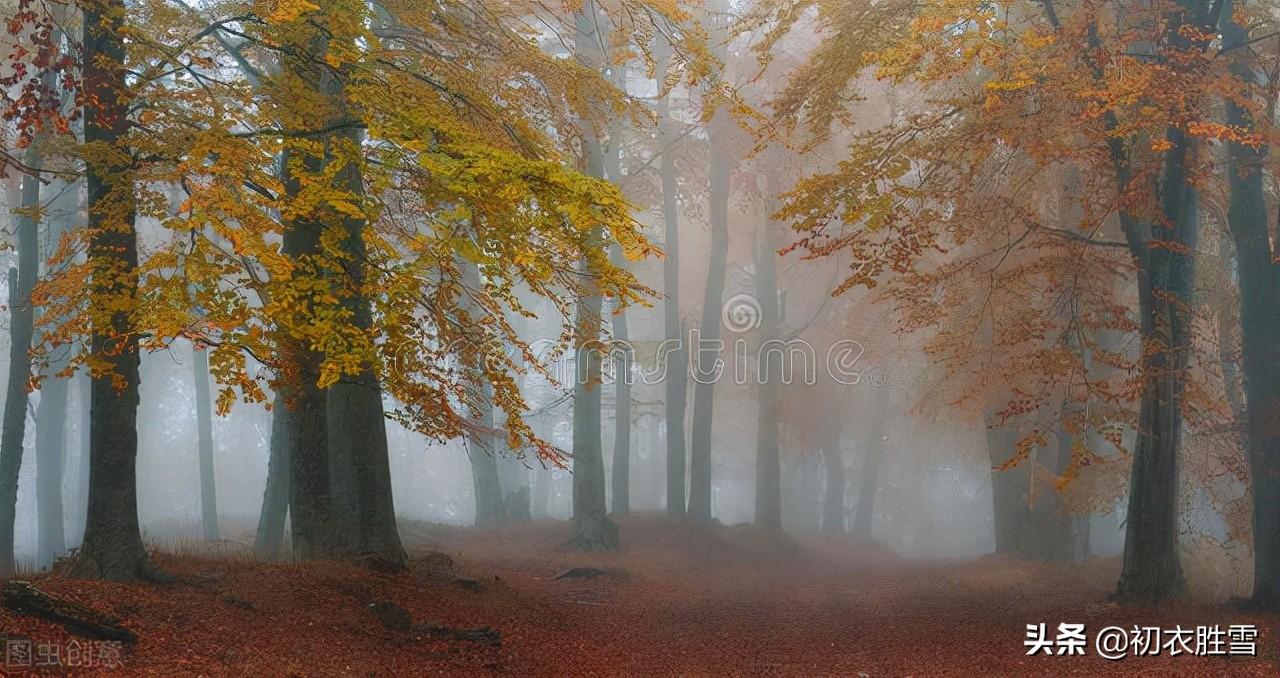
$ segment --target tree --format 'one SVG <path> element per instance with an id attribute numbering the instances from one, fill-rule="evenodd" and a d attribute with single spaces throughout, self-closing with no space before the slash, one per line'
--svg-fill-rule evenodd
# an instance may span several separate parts
<path id="1" fill-rule="evenodd" d="M 125 3 L 121 0 L 95 0 L 83 3 L 84 39 L 82 69 L 85 96 L 84 117 L 85 158 L 88 195 L 89 262 L 92 270 L 90 304 L 92 335 L 89 359 L 93 371 L 90 410 L 90 472 L 85 536 L 71 571 L 78 576 L 114 580 L 132 580 L 157 576 L 142 542 L 138 520 L 136 494 L 137 416 L 139 373 L 139 340 L 131 325 L 130 315 L 138 300 L 137 278 L 138 258 L 133 160 L 128 148 L 129 113 L 132 97 L 125 76 Z"/>
<path id="2" fill-rule="evenodd" d="M 712 118 L 708 124 L 709 148 L 708 168 L 709 190 L 709 226 L 711 235 L 701 322 L 699 326 L 698 343 L 716 347 L 720 342 L 729 233 L 728 207 L 730 195 L 730 180 L 734 165 L 729 146 L 732 123 L 728 112 L 719 106 L 712 111 Z M 711 493 L 712 481 L 712 432 L 716 380 L 714 364 L 720 359 L 718 351 L 698 350 L 691 425 L 689 514 L 696 521 L 707 522 L 712 519 Z M 708 7 L 709 20 L 716 28 L 713 33 L 714 54 L 722 60 L 727 50 L 727 21 L 722 4 L 715 3 Z"/>
<path id="3" fill-rule="evenodd" d="M 214 469 L 214 450 L 212 428 L 212 407 L 210 399 L 210 388 L 207 351 L 202 347 L 193 347 L 193 373 L 196 398 L 197 434 L 198 455 L 200 470 L 201 521 L 204 538 L 208 540 L 216 540 L 218 536 L 218 518 Z"/>
<path id="4" fill-rule="evenodd" d="M 1280 267 L 1271 241 L 1263 177 L 1268 148 L 1256 136 L 1269 118 L 1270 105 L 1258 106 L 1256 91 L 1267 84 L 1245 24 L 1235 23 L 1239 7 L 1227 1 L 1222 12 L 1222 51 L 1229 53 L 1232 85 L 1238 91 L 1227 94 L 1225 124 L 1238 133 L 1227 141 L 1228 224 L 1236 252 L 1236 271 L 1239 278 L 1246 452 L 1249 459 L 1253 505 L 1254 580 L 1251 604 L 1262 609 L 1275 610 L 1280 604 L 1280 525 L 1275 518 L 1280 510 L 1280 429 L 1275 425 L 1280 414 L 1280 360 L 1275 352 L 1280 345 L 1280 318 L 1277 314 L 1277 304 L 1280 300 Z"/>
<path id="5" fill-rule="evenodd" d="M 1064 14 L 1050 2 L 1010 6 L 1010 18 L 992 7 L 916 7 L 891 3 L 855 8 L 822 5 L 818 20 L 832 30 L 776 103 L 786 125 L 804 120 L 816 140 L 828 138 L 831 124 L 842 119 L 864 68 L 896 83 L 912 82 L 930 94 L 918 111 L 854 139 L 847 159 L 832 171 L 807 178 L 796 186 L 782 212 L 804 236 L 802 248 L 815 256 L 840 250 L 853 255 L 851 274 L 839 291 L 854 285 L 875 285 L 891 272 L 909 277 L 927 267 L 925 252 L 942 253 L 1017 228 L 1005 244 L 976 258 L 997 257 L 996 271 L 1012 252 L 1033 252 L 1058 238 L 1061 246 L 1088 247 L 1074 261 L 1110 262 L 1109 250 L 1122 249 L 1129 255 L 1129 284 L 1136 288 L 1141 378 L 1136 383 L 1138 441 L 1133 456 L 1124 570 L 1116 592 L 1122 598 L 1157 600 L 1179 595 L 1183 586 L 1176 548 L 1177 462 L 1191 341 L 1188 309 L 1197 227 L 1194 184 L 1205 170 L 1195 152 L 1196 139 L 1230 134 L 1201 104 L 1223 87 L 1205 50 L 1222 5 L 1210 3 L 1161 3 L 1162 21 L 1151 23 L 1123 13 L 1103 16 L 1081 7 Z M 1076 165 L 1089 182 L 1080 197 L 1085 218 L 1067 230 L 1043 224 L 1029 194 L 1009 190 L 1054 179 L 1066 165 Z M 1058 397 L 1045 392 L 1005 408 L 1024 412 L 1061 404 L 1061 389 L 1097 394 L 1064 382 L 1085 373 L 1079 368 L 1050 373 Z M 1090 312 L 1070 315 L 1073 332 L 1104 324 L 1121 328 L 1113 306 L 1089 306 Z M 1076 422 L 1074 435 L 1088 437 L 1086 429 L 1104 430 L 1114 422 Z M 1079 364 L 1060 341 L 1052 344 L 1062 366 Z M 1033 433 L 1019 445 L 1013 466 L 1029 457 Z M 1066 477 L 1092 454 L 1078 446 Z M 774 14 L 789 28 L 799 17 L 784 9 Z M 1107 240 L 1105 227 L 1119 228 L 1121 241 Z M 1092 353 L 1096 342 L 1086 338 L 1077 349 Z M 862 53 L 849 58 L 847 45 L 861 45 Z M 935 26 L 959 26 L 963 30 L 932 32 Z M 976 210 L 975 193 L 988 204 Z"/>
<path id="6" fill-rule="evenodd" d="M 38 273 L 39 250 L 38 237 L 40 198 L 40 182 L 37 176 L 27 175 L 22 180 L 16 223 L 18 267 L 9 269 L 10 349 L 7 387 L 2 428 L 0 432 L 0 576 L 9 576 L 15 571 L 14 554 L 14 522 L 16 507 L 18 478 L 23 452 L 31 377 L 31 360 L 29 353 L 32 341 L 34 313 L 31 295 Z M 42 161 L 41 141 L 37 141 L 27 148 L 23 162 L 31 166 L 39 166 Z"/>

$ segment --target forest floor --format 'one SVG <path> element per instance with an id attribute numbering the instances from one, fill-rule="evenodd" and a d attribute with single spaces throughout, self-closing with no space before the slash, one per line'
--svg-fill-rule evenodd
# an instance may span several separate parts
<path id="1" fill-rule="evenodd" d="M 569 528 L 563 522 L 540 522 L 482 531 L 408 523 L 402 531 L 414 559 L 409 573 L 389 574 L 337 563 L 272 564 L 229 554 L 218 557 L 156 554 L 156 561 L 180 580 L 168 585 L 133 585 L 73 581 L 54 574 L 33 577 L 37 588 L 117 616 L 140 637 L 134 646 L 81 642 L 53 624 L 0 611 L 10 675 L 24 675 L 13 642 L 31 639 L 29 665 L 61 660 L 59 673 L 168 676 L 395 675 L 514 673 L 518 675 L 703 675 L 988 676 L 1124 674 L 1195 676 L 1277 676 L 1276 617 L 1189 604 L 1158 608 L 1113 605 L 1105 600 L 1119 570 L 1115 559 L 1098 559 L 1076 566 L 1037 564 L 997 556 L 963 561 L 906 561 L 880 545 L 848 539 L 804 540 L 779 546 L 748 528 L 697 527 L 650 514 L 620 520 L 624 550 L 615 554 L 582 554 L 557 551 Z M 1188 626 L 1250 624 L 1260 629 L 1256 657 L 1145 656 L 1107 662 L 1094 652 L 1094 633 L 1105 626 Z M 1026 656 L 1026 624 L 1046 623 L 1051 639 L 1059 622 L 1086 623 L 1089 641 L 1085 657 Z M 490 627 L 501 634 L 501 644 L 442 637 L 424 624 L 463 629 Z M 596 568 L 591 577 L 560 577 L 576 568 Z"/>

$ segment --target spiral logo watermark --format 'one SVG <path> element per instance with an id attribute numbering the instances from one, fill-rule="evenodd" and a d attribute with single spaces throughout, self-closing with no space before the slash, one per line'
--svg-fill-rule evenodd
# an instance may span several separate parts
<path id="1" fill-rule="evenodd" d="M 761 321 L 761 308 L 756 298 L 750 294 L 740 293 L 730 298 L 722 307 L 722 323 L 732 333 L 744 333 L 759 328 Z"/>

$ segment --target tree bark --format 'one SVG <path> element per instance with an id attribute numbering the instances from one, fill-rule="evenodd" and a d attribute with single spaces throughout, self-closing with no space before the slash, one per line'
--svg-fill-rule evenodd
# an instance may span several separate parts
<path id="1" fill-rule="evenodd" d="M 52 356 L 44 372 L 44 380 L 36 413 L 37 497 L 39 527 L 37 565 L 42 569 L 47 568 L 67 549 L 63 487 L 64 466 L 70 457 L 66 452 L 67 408 L 69 396 L 70 378 L 58 375 L 68 366 L 71 350 L 64 348 Z M 48 206 L 49 222 L 47 237 L 48 246 L 41 258 L 48 261 L 64 235 L 71 230 L 73 221 L 78 210 L 78 195 L 73 184 L 55 181 L 50 184 L 49 191 L 54 197 Z"/>
<path id="2" fill-rule="evenodd" d="M 567 546 L 581 550 L 606 551 L 616 550 L 619 545 L 617 527 L 607 515 L 601 427 L 601 362 L 602 358 L 601 325 L 602 298 L 595 282 L 588 273 L 578 302 L 575 323 L 576 356 L 573 407 L 573 534 Z M 597 8 L 593 0 L 587 0 L 575 17 L 575 56 L 583 66 L 599 70 L 608 62 L 600 47 L 603 37 L 598 34 Z M 593 131 L 584 126 L 582 136 L 587 175 L 604 179 L 603 150 Z M 602 234 L 597 227 L 591 235 L 595 246 L 604 247 Z"/>
<path id="3" fill-rule="evenodd" d="M 773 241 L 773 223 L 765 220 L 757 245 L 756 278 L 757 301 L 760 308 L 760 344 L 757 356 L 757 400 L 758 404 L 757 427 L 755 521 L 758 526 L 770 531 L 781 531 L 781 488 L 778 434 L 780 405 L 779 387 L 782 370 L 783 348 L 780 339 L 780 315 L 776 267 L 776 248 Z"/>
<path id="4" fill-rule="evenodd" d="M 617 514 L 627 514 L 630 510 L 631 414 L 631 354 L 628 344 L 628 332 L 625 311 L 620 310 L 612 317 L 613 337 L 623 348 L 621 363 L 616 370 L 615 393 L 615 433 L 611 472 L 612 494 L 612 513 Z M 616 265 L 621 265 L 621 247 L 615 244 L 613 248 L 613 257 Z"/>
<path id="5" fill-rule="evenodd" d="M 1254 147 L 1236 142 L 1228 142 L 1229 227 L 1235 244 L 1239 284 L 1246 440 L 1252 486 L 1254 555 L 1254 579 L 1251 603 L 1258 608 L 1273 611 L 1280 608 L 1280 272 L 1270 238 L 1263 175 L 1267 146 Z M 1231 72 L 1245 83 L 1257 84 L 1262 78 L 1247 45 L 1248 33 L 1232 21 L 1229 2 L 1222 17 L 1223 50 L 1232 53 Z M 1227 125 L 1252 131 L 1257 128 L 1249 112 L 1230 99 L 1226 102 Z"/>
<path id="6" fill-rule="evenodd" d="M 38 223 L 32 210 L 38 209 L 40 202 L 40 181 L 29 175 L 22 178 L 16 224 L 18 268 L 9 270 L 10 343 L 7 386 L 0 437 L 0 576 L 8 576 L 15 571 L 14 536 L 18 482 L 24 449 L 31 369 L 30 351 L 33 332 L 34 312 L 30 297 L 38 274 Z M 43 159 L 41 139 L 37 139 L 26 150 L 23 162 L 29 166 L 39 167 Z"/>
<path id="7" fill-rule="evenodd" d="M 201 495 L 201 512 L 203 533 L 205 540 L 216 540 L 218 536 L 216 489 L 214 473 L 214 452 L 212 434 L 212 410 L 207 350 L 201 347 L 193 347 L 193 371 L 196 400 L 197 429 Z"/>
<path id="8" fill-rule="evenodd" d="M 343 526 L 352 531 L 344 540 L 351 551 L 362 558 L 370 558 L 398 567 L 408 561 L 396 525 L 381 383 L 372 365 L 363 365 L 360 373 L 345 376 L 330 388 L 327 397 L 328 438 L 331 467 L 351 473 L 350 480 L 335 482 L 336 487 L 348 488 L 346 503 L 354 508 L 352 519 Z M 368 225 L 364 218 L 343 219 L 346 235 L 341 244 L 346 267 L 342 303 L 358 329 L 367 332 L 374 324 L 371 303 L 365 291 L 367 254 L 364 233 Z M 363 175 L 358 162 L 351 162 L 341 169 L 337 178 L 340 188 L 355 197 L 363 198 L 365 194 Z M 338 77 L 332 96 L 346 117 L 344 82 Z M 363 132 L 351 131 L 335 136 L 358 149 L 363 141 Z"/>
<path id="9" fill-rule="evenodd" d="M 699 343 L 717 347 L 720 343 L 728 246 L 728 207 L 733 159 L 727 147 L 728 137 L 731 127 L 727 112 L 717 111 L 707 127 L 709 138 L 708 178 L 709 182 L 709 224 L 710 236 L 707 277 L 703 303 Z M 697 356 L 697 376 L 694 387 L 693 419 L 691 424 L 689 515 L 696 521 L 709 522 L 712 518 L 712 456 L 715 386 L 718 379 L 711 376 L 715 364 L 721 360 L 720 352 L 703 350 L 701 345 L 693 347 Z M 718 57 L 723 58 L 727 39 L 719 16 L 712 16 L 715 51 Z"/>
<path id="10" fill-rule="evenodd" d="M 327 393 L 317 386 L 322 356 L 295 337 L 286 337 L 283 342 L 282 359 L 287 374 L 278 388 L 290 412 L 285 421 L 290 425 L 286 439 L 289 443 L 285 457 L 290 463 L 289 490 L 289 516 L 293 552 L 297 559 L 306 559 L 332 554 L 338 549 L 330 520 L 330 493 L 327 406 Z M 293 219 L 285 222 L 281 252 L 296 263 L 294 275 L 321 275 L 308 261 L 320 252 L 320 235 L 324 225 L 308 219 Z M 301 186 L 292 167 L 294 151 L 287 149 L 282 153 L 281 165 L 286 195 L 291 198 L 298 196 Z M 304 155 L 297 161 L 306 173 L 319 173 L 322 159 Z"/>
<path id="11" fill-rule="evenodd" d="M 270 440 L 267 479 L 254 545 L 254 552 L 259 558 L 269 560 L 280 557 L 289 505 L 289 470 L 290 432 L 293 428 L 288 418 L 292 416 L 283 398 L 277 394 L 272 405 L 272 427 Z"/>
<path id="12" fill-rule="evenodd" d="M 1141 329 L 1144 345 L 1142 364 L 1145 387 L 1140 405 L 1139 428 L 1131 472 L 1122 573 L 1115 596 L 1125 600 L 1158 601 L 1181 596 L 1186 591 L 1178 551 L 1178 455 L 1182 433 L 1181 404 L 1190 339 L 1190 320 L 1183 309 L 1190 308 L 1198 221 L 1193 188 L 1187 184 L 1187 161 L 1192 143 L 1181 129 L 1171 128 L 1166 135 L 1172 147 L 1167 153 L 1161 187 L 1161 207 L 1168 226 L 1152 225 L 1153 236 L 1178 243 L 1178 251 L 1161 247 L 1144 251 L 1138 276 Z"/>
<path id="13" fill-rule="evenodd" d="M 879 474 L 884 452 L 883 419 L 886 414 L 887 400 L 882 399 L 877 405 L 867 433 L 865 445 L 865 458 L 859 481 L 859 489 L 852 533 L 860 538 L 871 539 L 874 519 L 875 499 L 879 484 Z"/>
<path id="14" fill-rule="evenodd" d="M 845 471 L 838 437 L 823 446 L 822 455 L 825 471 L 825 485 L 823 504 L 822 531 L 829 535 L 845 534 Z"/>
<path id="15" fill-rule="evenodd" d="M 472 472 L 475 511 L 474 522 L 475 527 L 489 528 L 505 524 L 507 520 L 503 490 L 498 466 L 499 444 L 500 438 L 497 434 L 493 390 L 481 368 L 471 370 L 470 378 L 473 395 L 479 411 L 475 423 L 477 430 L 469 435 L 468 455 Z M 461 279 L 465 289 L 460 304 L 468 316 L 468 323 L 478 322 L 479 309 L 471 300 L 467 290 L 477 293 L 483 288 L 478 265 L 459 255 L 456 260 L 461 273 Z"/>
<path id="16" fill-rule="evenodd" d="M 673 350 L 665 354 L 665 400 L 664 404 L 666 427 L 666 507 L 668 515 L 683 516 L 686 512 L 686 417 L 689 361 L 680 308 L 680 267 L 679 219 L 677 172 L 673 150 L 677 141 L 669 119 L 669 104 L 665 96 L 657 102 L 657 114 L 661 130 L 662 157 L 660 170 L 664 227 L 663 291 L 664 295 L 664 340 Z M 658 36 L 655 56 L 658 66 L 658 81 L 664 80 L 671 49 L 663 37 Z"/>
<path id="17" fill-rule="evenodd" d="M 92 268 L 91 307 L 95 312 L 90 354 L 107 370 L 92 377 L 91 393 L 89 505 L 84 540 L 71 571 L 74 576 L 115 580 L 134 580 L 156 576 L 142 541 L 138 520 L 136 494 L 137 418 L 140 358 L 137 334 L 132 331 L 128 310 L 137 300 L 137 282 L 134 276 L 138 262 L 133 166 L 124 145 L 129 126 L 129 91 L 125 80 L 123 35 L 125 0 L 100 0 L 84 4 L 83 74 L 85 93 L 85 143 L 99 151 L 87 160 L 89 257 Z"/>

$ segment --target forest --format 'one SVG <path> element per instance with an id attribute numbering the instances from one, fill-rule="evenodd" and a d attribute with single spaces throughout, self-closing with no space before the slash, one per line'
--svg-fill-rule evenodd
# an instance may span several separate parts
<path id="1" fill-rule="evenodd" d="M 1083 675 L 1274 676 L 1280 673 L 1280 172 L 1280 4 L 1257 0 L 0 0 L 0 327 L 4 411 L 0 420 L 0 675 Z"/>

